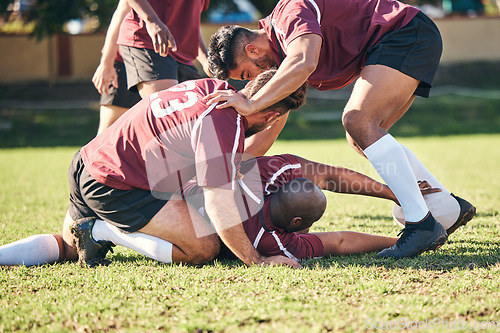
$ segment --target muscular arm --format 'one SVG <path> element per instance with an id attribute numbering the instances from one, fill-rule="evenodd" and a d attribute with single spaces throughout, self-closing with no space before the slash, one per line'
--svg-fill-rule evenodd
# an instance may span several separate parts
<path id="1" fill-rule="evenodd" d="M 339 193 L 353 194 L 369 196 L 391 200 L 398 204 L 397 199 L 388 186 L 358 172 L 345 168 L 328 165 L 307 160 L 296 156 L 301 165 L 303 176 L 313 181 L 321 189 Z"/>
<path id="2" fill-rule="evenodd" d="M 322 44 L 322 40 L 321 36 L 314 34 L 307 34 L 294 39 L 289 45 L 287 49 L 287 55 L 274 76 L 262 89 L 249 100 L 252 113 L 262 110 L 285 98 L 300 87 L 316 69 Z"/>
<path id="3" fill-rule="evenodd" d="M 101 58 L 100 63 L 93 76 L 92 81 L 100 94 L 107 93 L 109 92 L 109 84 L 111 81 L 115 88 L 118 88 L 118 83 L 116 71 L 114 67 L 114 63 L 118 49 L 117 41 L 119 33 L 120 26 L 123 20 L 130 9 L 126 0 L 121 0 L 118 5 L 113 15 L 109 26 L 106 35 Z"/>
<path id="4" fill-rule="evenodd" d="M 130 6 L 146 24 L 147 31 L 151 38 L 153 43 L 155 52 L 166 58 L 168 51 L 169 45 L 174 52 L 177 49 L 175 41 L 167 26 L 160 20 L 156 13 L 147 0 L 127 0 Z"/>
<path id="5" fill-rule="evenodd" d="M 206 187 L 204 190 L 205 208 L 208 216 L 212 222 L 220 238 L 233 253 L 247 265 L 257 264 L 261 265 L 278 264 L 283 264 L 295 267 L 301 267 L 296 261 L 283 256 L 263 257 L 256 251 L 246 235 L 241 220 L 234 198 L 234 192 L 230 190 Z"/>
<path id="6" fill-rule="evenodd" d="M 278 137 L 285 125 L 288 117 L 290 113 L 287 113 L 279 118 L 272 126 L 250 137 L 245 140 L 245 154 L 249 154 L 246 159 L 253 157 L 257 157 L 265 155 L 271 147 Z"/>
<path id="7" fill-rule="evenodd" d="M 324 248 L 323 256 L 338 255 L 344 255 L 379 251 L 392 246 L 397 242 L 398 238 L 356 232 L 344 231 L 339 232 L 335 232 L 313 233 L 322 241 Z"/>

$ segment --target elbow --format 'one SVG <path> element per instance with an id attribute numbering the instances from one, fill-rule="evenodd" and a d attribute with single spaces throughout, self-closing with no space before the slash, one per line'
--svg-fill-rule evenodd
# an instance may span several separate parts
<path id="1" fill-rule="evenodd" d="M 303 65 L 302 65 L 304 72 L 306 72 L 308 74 L 308 78 L 316 69 L 317 65 L 317 61 L 304 61 Z"/>
<path id="2" fill-rule="evenodd" d="M 304 55 L 301 59 L 298 60 L 301 72 L 305 74 L 308 77 L 316 70 L 318 62 L 318 60 L 313 57 L 308 56 Z"/>

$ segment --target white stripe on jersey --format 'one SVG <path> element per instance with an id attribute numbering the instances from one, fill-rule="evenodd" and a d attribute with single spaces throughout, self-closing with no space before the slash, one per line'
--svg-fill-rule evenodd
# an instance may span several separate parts
<path id="1" fill-rule="evenodd" d="M 259 243 L 265 231 L 265 229 L 261 227 L 261 228 L 255 240 L 254 241 L 253 246 L 256 250 L 257 248 Z"/>
<path id="2" fill-rule="evenodd" d="M 235 158 L 236 152 L 239 145 L 239 139 L 241 131 L 240 125 L 241 119 L 241 115 L 239 114 L 237 115 L 236 128 L 235 141 L 234 141 L 232 153 L 231 158 L 231 164 L 233 169 L 232 172 L 232 181 L 231 179 L 232 186 L 232 190 L 235 190 L 235 183 L 234 181 L 236 177 L 236 173 Z"/>
<path id="3" fill-rule="evenodd" d="M 275 231 L 272 231 L 271 233 L 276 241 L 281 251 L 288 257 L 297 261 L 299 261 L 299 259 L 298 259 L 294 256 L 284 247 L 279 238 L 275 233 Z"/>
<path id="4" fill-rule="evenodd" d="M 287 164 L 282 167 L 276 172 L 273 175 L 269 181 L 268 183 L 267 181 L 264 191 L 265 191 L 267 195 L 270 195 L 271 194 L 268 190 L 269 185 L 272 185 L 281 174 L 290 169 L 296 169 L 301 168 L 301 164 L 299 163 L 295 164 Z"/>
<path id="5" fill-rule="evenodd" d="M 200 125 L 204 117 L 214 109 L 217 104 L 218 103 L 212 103 L 206 111 L 204 111 L 196 121 L 191 132 L 191 145 L 194 152 L 195 150 L 195 144 L 194 140 L 195 136 L 195 133 Z M 225 89 L 228 89 L 228 82 L 225 82 Z M 156 92 L 149 96 L 151 96 L 155 95 L 158 96 L 158 92 Z M 191 89 L 195 89 L 194 82 L 193 80 L 193 86 Z M 190 81 L 185 81 L 188 82 L 192 82 Z"/>
<path id="6" fill-rule="evenodd" d="M 318 24 L 321 26 L 321 16 L 320 11 L 318 6 L 314 0 L 310 0 L 308 1 L 312 4 L 316 11 Z"/>
<path id="7" fill-rule="evenodd" d="M 240 186 L 248 196 L 254 200 L 258 205 L 259 203 L 260 205 L 261 201 L 247 186 L 243 181 L 242 179 L 238 179 L 238 184 L 239 182 Z"/>

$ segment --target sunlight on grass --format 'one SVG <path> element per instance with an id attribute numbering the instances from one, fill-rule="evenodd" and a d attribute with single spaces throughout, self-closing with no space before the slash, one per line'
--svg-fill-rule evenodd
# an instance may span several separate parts
<path id="1" fill-rule="evenodd" d="M 399 141 L 412 149 L 428 168 L 453 192 L 477 205 L 478 216 L 450 237 L 449 242 L 438 251 L 424 254 L 418 258 L 395 261 L 376 259 L 374 253 L 303 261 L 304 269 L 296 270 L 283 267 L 246 267 L 237 261 L 216 261 L 204 266 L 168 265 L 158 263 L 128 249 L 118 248 L 109 257 L 114 261 L 110 266 L 83 270 L 73 262 L 29 268 L 23 267 L 0 267 L 0 331 L 28 330 L 60 332 L 99 331 L 244 332 L 306 332 L 345 331 L 354 332 L 370 330 L 372 325 L 440 320 L 450 323 L 489 323 L 485 331 L 498 331 L 500 315 L 500 247 L 498 241 L 500 234 L 498 202 L 500 185 L 498 174 L 500 135 L 449 136 L 448 137 L 406 138 Z M 25 148 L 0 150 L 0 245 L 37 233 L 58 233 L 67 207 L 67 170 L 72 156 L 77 148 Z M 324 217 L 314 225 L 312 231 L 349 230 L 394 235 L 400 230 L 391 219 L 392 203 L 377 199 L 328 193 L 328 209 Z M 272 153 L 293 153 L 315 161 L 352 168 L 379 179 L 366 160 L 352 151 L 344 139 L 327 141 L 280 141 L 272 149 Z M 432 331 L 450 331 L 449 327 L 436 323 Z"/>

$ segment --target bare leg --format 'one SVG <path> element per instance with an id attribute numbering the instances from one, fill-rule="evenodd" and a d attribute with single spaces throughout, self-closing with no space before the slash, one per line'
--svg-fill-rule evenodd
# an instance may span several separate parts
<path id="1" fill-rule="evenodd" d="M 146 98 L 152 94 L 159 91 L 167 89 L 179 83 L 178 82 L 177 80 L 167 79 L 165 80 L 147 81 L 139 83 L 137 86 L 139 93 L 143 99 Z"/>
<path id="2" fill-rule="evenodd" d="M 363 69 L 345 109 L 343 116 L 343 125 L 354 143 L 363 150 L 364 154 L 396 196 L 404 211 L 406 221 L 406 225 L 400 241 L 394 246 L 379 253 L 379 257 L 412 257 L 430 249 L 435 249 L 446 242 L 447 234 L 443 227 L 437 223 L 427 207 L 417 184 L 416 178 L 405 150 L 386 130 L 392 126 L 406 111 L 414 99 L 413 94 L 418 85 L 419 81 L 396 70 L 382 65 L 370 65 Z"/>
<path id="3" fill-rule="evenodd" d="M 170 200 L 156 215 L 146 226 L 142 228 L 139 232 L 158 237 L 173 244 L 172 258 L 173 262 L 181 262 L 195 264 L 200 264 L 214 259 L 220 249 L 220 241 L 217 235 L 211 226 L 194 208 L 190 206 L 183 200 Z"/>
<path id="4" fill-rule="evenodd" d="M 407 111 L 414 99 L 413 93 L 418 85 L 418 81 L 394 69 L 385 66 L 377 65 L 371 65 L 365 67 L 356 83 L 351 96 L 345 108 L 343 115 L 343 123 L 346 130 L 349 134 L 359 146 L 363 150 L 386 134 L 388 129 Z"/>
<path id="5" fill-rule="evenodd" d="M 98 130 L 98 134 L 102 133 L 105 129 L 112 125 L 116 120 L 128 110 L 127 108 L 120 107 L 112 105 L 101 105 L 100 108 L 100 121 Z"/>
<path id="6" fill-rule="evenodd" d="M 403 149 L 396 140 L 385 131 L 393 124 L 406 112 L 414 98 L 413 93 L 418 85 L 418 81 L 394 69 L 379 65 L 371 65 L 364 68 L 361 73 L 360 77 L 356 83 L 343 115 L 343 124 L 355 147 L 360 148 L 396 196 L 402 207 L 409 222 L 417 222 L 421 220 L 427 215 L 428 211 L 405 153 Z"/>

